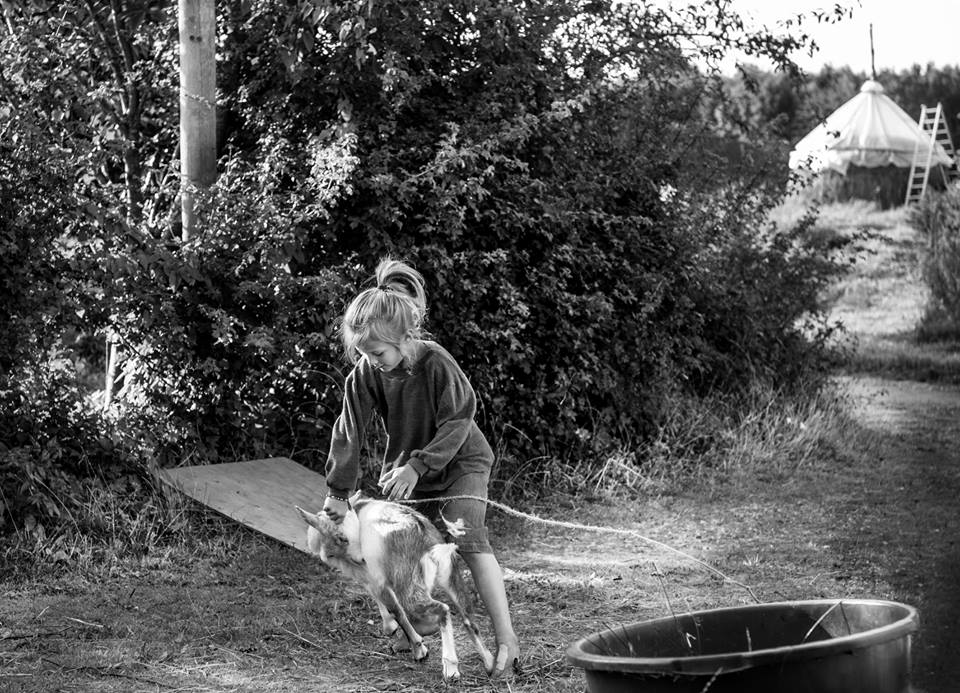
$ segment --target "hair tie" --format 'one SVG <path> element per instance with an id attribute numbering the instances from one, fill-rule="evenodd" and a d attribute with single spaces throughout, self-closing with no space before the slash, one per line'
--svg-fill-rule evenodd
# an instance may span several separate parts
<path id="1" fill-rule="evenodd" d="M 379 284 L 377 287 L 378 290 L 385 291 L 389 290 L 390 288 L 388 285 L 384 284 Z"/>

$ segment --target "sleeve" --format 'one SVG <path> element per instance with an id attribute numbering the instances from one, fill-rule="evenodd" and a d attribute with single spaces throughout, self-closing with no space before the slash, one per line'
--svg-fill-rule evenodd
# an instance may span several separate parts
<path id="1" fill-rule="evenodd" d="M 473 389 L 466 377 L 453 362 L 435 372 L 435 398 L 437 431 L 432 440 L 421 450 L 413 450 L 407 463 L 422 476 L 429 470 L 440 470 L 450 463 L 467 439 L 472 428 L 476 409 L 476 397 Z"/>
<path id="2" fill-rule="evenodd" d="M 370 379 L 366 377 L 361 368 L 361 363 L 348 375 L 345 383 L 342 410 L 333 427 L 329 452 L 325 468 L 326 482 L 330 492 L 342 497 L 348 497 L 356 488 L 360 475 L 360 452 L 366 427 L 373 413 L 375 399 Z"/>

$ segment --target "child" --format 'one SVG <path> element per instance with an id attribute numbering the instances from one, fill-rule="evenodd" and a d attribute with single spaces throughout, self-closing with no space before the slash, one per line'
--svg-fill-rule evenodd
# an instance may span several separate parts
<path id="1" fill-rule="evenodd" d="M 334 424 L 325 475 L 329 491 L 322 510 L 333 520 L 340 523 L 349 507 L 347 499 L 356 487 L 360 476 L 359 454 L 365 427 L 375 411 L 383 418 L 389 439 L 379 485 L 390 500 L 435 499 L 431 507 L 450 521 L 463 520 L 464 534 L 452 537 L 472 573 L 475 584 L 491 618 L 497 641 L 497 658 L 492 676 L 500 676 L 509 662 L 518 667 L 519 643 L 512 626 L 501 568 L 490 545 L 485 524 L 486 502 L 468 499 L 442 500 L 449 497 L 465 495 L 486 498 L 493 457 L 492 449 L 475 422 L 476 398 L 471 385 L 451 355 L 436 342 L 426 340 L 421 327 L 427 310 L 423 278 L 415 269 L 400 261 L 385 259 L 376 267 L 376 285 L 361 292 L 346 309 L 340 330 L 347 358 L 354 366 L 345 383 L 342 413 Z"/>

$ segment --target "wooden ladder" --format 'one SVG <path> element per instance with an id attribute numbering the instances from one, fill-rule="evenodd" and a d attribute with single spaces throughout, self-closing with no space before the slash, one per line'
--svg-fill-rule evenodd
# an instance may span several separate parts
<path id="1" fill-rule="evenodd" d="M 941 104 L 938 103 L 936 107 L 921 106 L 919 124 L 924 133 L 929 136 L 929 144 L 925 152 L 921 148 L 921 142 L 918 140 L 915 146 L 905 200 L 905 204 L 922 201 L 927 188 L 933 156 L 938 144 L 943 148 L 951 160 L 950 166 L 939 166 L 945 186 L 960 176 L 957 165 L 956 154 Z"/>

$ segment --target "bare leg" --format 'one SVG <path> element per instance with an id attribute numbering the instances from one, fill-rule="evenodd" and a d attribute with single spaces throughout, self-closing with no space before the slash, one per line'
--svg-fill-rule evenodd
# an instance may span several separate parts
<path id="1" fill-rule="evenodd" d="M 500 676 L 510 663 L 515 669 L 518 665 L 519 651 L 519 642 L 513 628 L 501 568 L 493 553 L 474 553 L 462 552 L 461 555 L 470 569 L 475 583 L 489 615 L 495 632 L 497 644 L 497 653 L 492 676 Z"/>
<path id="2" fill-rule="evenodd" d="M 445 595 L 462 620 L 483 662 L 485 670 L 489 673 L 494 670 L 495 662 L 494 658 L 484 643 L 477 626 L 472 620 L 470 615 L 463 603 L 463 598 L 454 582 L 459 583 L 459 569 L 451 559 L 435 563 L 436 570 L 435 583 Z M 454 580 L 454 575 L 457 575 L 457 581 Z M 425 576 L 427 571 L 425 566 Z"/>

